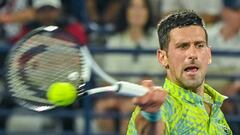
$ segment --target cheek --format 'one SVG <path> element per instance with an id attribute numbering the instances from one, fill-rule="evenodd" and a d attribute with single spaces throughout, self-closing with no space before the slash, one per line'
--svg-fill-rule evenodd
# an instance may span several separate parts
<path id="1" fill-rule="evenodd" d="M 132 23 L 134 20 L 134 16 L 132 12 L 132 10 L 128 10 L 127 15 L 127 19 L 128 23 Z"/>
<path id="2" fill-rule="evenodd" d="M 209 64 L 210 64 L 208 59 L 205 58 L 203 62 L 202 63 L 203 68 L 206 70 Z"/>
<path id="3" fill-rule="evenodd" d="M 134 24 L 136 25 L 140 24 L 138 25 L 143 25 L 147 22 L 148 18 L 148 11 L 147 13 L 146 9 L 140 9 L 142 10 L 138 9 L 139 10 L 135 9 L 129 9 L 127 13 L 127 19 L 130 24 Z"/>
<path id="4" fill-rule="evenodd" d="M 206 53 L 203 53 L 200 58 L 200 60 L 202 72 L 206 73 L 207 71 L 208 66 L 211 62 L 211 58 L 210 54 Z"/>
<path id="5" fill-rule="evenodd" d="M 49 16 L 52 18 L 58 18 L 59 14 L 58 12 L 53 12 L 55 11 L 51 12 L 50 11 Z"/>
<path id="6" fill-rule="evenodd" d="M 168 62 L 170 70 L 171 70 L 177 73 L 180 73 L 182 69 L 182 66 L 184 62 L 184 57 L 183 57 L 180 55 L 176 54 L 176 55 L 169 56 L 169 58 Z"/>
<path id="7" fill-rule="evenodd" d="M 142 16 L 142 20 L 143 24 L 147 24 L 146 23 L 149 17 L 148 16 L 148 12 L 145 10 L 144 9 Z"/>

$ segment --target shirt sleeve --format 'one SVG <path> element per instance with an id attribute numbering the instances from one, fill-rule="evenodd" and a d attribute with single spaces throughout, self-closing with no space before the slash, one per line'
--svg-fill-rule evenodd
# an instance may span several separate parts
<path id="1" fill-rule="evenodd" d="M 140 113 L 140 108 L 138 107 L 137 106 L 132 114 L 131 118 L 128 124 L 128 127 L 126 135 L 138 135 L 137 132 L 136 126 L 135 123 L 137 115 Z"/>

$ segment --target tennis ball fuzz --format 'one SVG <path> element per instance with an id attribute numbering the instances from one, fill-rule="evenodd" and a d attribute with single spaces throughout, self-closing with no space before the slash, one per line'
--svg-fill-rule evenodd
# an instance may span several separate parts
<path id="1" fill-rule="evenodd" d="M 50 86 L 47 91 L 47 98 L 49 102 L 57 106 L 66 106 L 71 104 L 76 100 L 77 96 L 77 91 L 75 87 L 75 86 L 70 83 L 66 82 L 57 82 L 50 85 Z"/>

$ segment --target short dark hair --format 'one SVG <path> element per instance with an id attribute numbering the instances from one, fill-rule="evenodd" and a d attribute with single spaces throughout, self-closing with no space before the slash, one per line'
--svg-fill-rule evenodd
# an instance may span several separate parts
<path id="1" fill-rule="evenodd" d="M 224 7 L 230 8 L 231 9 L 236 10 L 240 9 L 240 0 L 223 0 L 223 3 Z"/>
<path id="2" fill-rule="evenodd" d="M 206 37 L 206 41 L 208 40 L 204 22 L 202 18 L 195 13 L 194 11 L 190 10 L 178 10 L 168 15 L 161 20 L 158 25 L 158 29 L 157 30 L 159 39 L 160 47 L 161 50 L 167 50 L 168 48 L 169 41 L 170 39 L 169 34 L 171 30 L 178 27 L 179 28 L 188 26 L 193 25 L 199 26 L 203 28 L 205 32 Z"/>

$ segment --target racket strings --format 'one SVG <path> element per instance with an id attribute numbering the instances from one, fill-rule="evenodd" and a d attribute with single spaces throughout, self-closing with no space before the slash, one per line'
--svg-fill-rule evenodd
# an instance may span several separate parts
<path id="1" fill-rule="evenodd" d="M 56 81 L 65 79 L 65 80 L 64 81 L 68 81 L 66 79 L 66 75 L 72 73 L 70 72 L 74 72 L 79 71 L 79 70 L 81 66 L 80 64 L 84 64 L 83 62 L 81 63 L 81 61 L 75 61 L 74 59 L 78 59 L 79 60 L 79 58 L 77 58 L 79 54 L 75 53 L 76 57 L 75 57 L 71 56 L 66 58 L 67 55 L 64 56 L 60 55 L 56 55 L 56 53 L 47 51 L 47 54 L 40 55 L 43 56 L 39 58 L 35 58 L 39 61 L 43 61 L 45 62 L 40 64 L 42 67 L 37 70 L 32 71 L 31 68 L 32 65 L 31 64 L 26 66 L 23 70 L 27 71 L 27 74 L 30 74 L 31 77 L 29 81 L 32 80 L 38 80 L 38 82 L 43 82 L 45 85 L 47 81 L 50 84 Z M 56 73 L 54 69 L 59 69 L 61 70 Z M 59 53 L 62 54 L 66 52 L 67 51 L 63 51 Z M 74 60 L 68 59 L 72 57 L 73 59 Z M 33 57 L 32 61 L 35 61 Z M 77 63 L 75 64 L 69 64 L 71 63 Z M 65 71 L 68 71 L 66 74 Z M 50 59 L 47 58 L 50 57 Z M 79 82 L 82 83 L 82 82 L 83 81 Z M 56 47 L 55 49 L 57 49 Z M 65 47 L 64 49 L 66 49 Z M 59 56 L 61 57 L 58 57 Z M 56 58 L 57 57 L 59 58 Z M 52 59 L 53 58 L 55 59 Z M 64 64 L 65 63 L 67 64 Z M 49 82 L 50 81 L 52 82 Z"/>
<path id="2" fill-rule="evenodd" d="M 82 78 L 81 80 L 81 74 L 84 73 L 82 67 L 86 65 L 86 63 L 80 53 L 78 48 L 71 43 L 48 37 L 36 35 L 25 41 L 14 53 L 16 54 L 10 56 L 10 63 L 8 75 L 8 79 L 11 87 L 10 91 L 13 92 L 13 96 L 24 100 L 28 100 L 28 102 L 21 102 L 22 105 L 31 106 L 31 108 L 35 110 L 40 107 L 46 107 L 48 108 L 52 106 L 46 99 L 46 97 L 39 97 L 35 96 L 36 92 L 31 90 L 31 88 L 27 85 L 38 86 L 38 90 L 46 90 L 51 83 L 58 81 L 69 81 L 66 76 L 67 76 L 73 72 L 78 72 L 80 75 L 80 79 L 70 80 L 76 85 L 84 83 Z M 40 45 L 47 46 L 43 52 L 37 50 L 33 50 L 40 46 Z M 22 59 L 27 61 L 24 63 L 18 63 Z M 28 55 L 23 56 L 27 51 L 31 50 Z M 22 78 L 22 74 L 21 73 L 25 74 L 26 78 Z M 28 60 L 23 57 L 32 57 Z M 30 54 L 36 52 L 40 54 Z M 56 73 L 56 69 L 60 69 L 57 71 Z M 27 80 L 28 84 L 25 84 Z M 30 100 L 30 104 L 28 103 Z"/>
<path id="3" fill-rule="evenodd" d="M 49 59 L 45 61 L 44 60 L 45 60 L 44 56 L 42 59 L 44 59 L 39 61 L 43 61 L 43 63 L 40 63 L 41 67 L 43 67 L 38 70 L 36 70 L 36 75 L 40 75 L 40 77 L 41 78 L 45 80 L 51 80 L 49 81 L 53 82 L 61 78 L 62 75 L 62 79 L 66 74 L 68 74 L 75 71 L 79 71 L 80 67 L 80 65 L 79 67 L 80 62 L 76 61 L 73 59 L 69 59 L 70 57 L 68 58 L 60 56 L 51 56 L 54 57 L 58 57 L 58 59 Z M 71 65 L 70 63 L 76 63 Z M 56 73 L 56 69 L 60 69 L 57 71 Z M 38 77 L 39 77 L 39 76 L 35 76 Z M 42 76 L 44 77 L 41 77 Z"/>
<path id="4" fill-rule="evenodd" d="M 62 72 L 64 71 L 64 69 L 60 71 L 59 71 L 59 75 L 57 75 L 58 73 L 55 73 L 57 74 L 53 77 L 49 77 L 49 74 L 50 73 L 46 74 L 48 77 L 46 78 L 44 74 L 40 74 L 45 72 L 43 71 L 35 71 L 35 72 L 34 76 L 32 72 L 31 75 L 28 76 L 33 76 L 31 77 L 27 80 L 33 82 L 30 80 L 34 79 L 32 80 L 37 80 L 37 82 L 41 82 L 45 84 L 48 83 L 50 84 L 59 80 L 60 82 L 60 80 L 63 81 L 63 79 L 68 80 L 66 79 L 65 78 L 65 77 L 67 73 L 63 74 Z M 12 79 L 14 78 L 18 75 L 11 75 L 10 77 L 9 75 L 12 84 L 14 83 L 16 87 L 20 88 L 22 88 L 18 86 L 21 86 L 25 87 L 22 82 L 23 81 L 18 81 L 22 79 Z M 69 75 L 71 73 L 70 71 Z M 54 78 L 54 80 L 51 79 Z M 69 68 L 71 67 L 66 67 Z M 74 72 L 73 70 L 72 72 Z M 53 76 L 52 74 L 51 76 Z M 52 82 L 49 82 L 50 81 Z M 20 83 L 17 83 L 18 82 Z"/>

